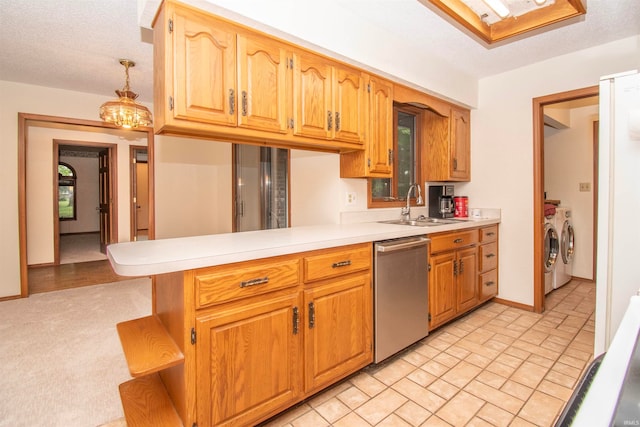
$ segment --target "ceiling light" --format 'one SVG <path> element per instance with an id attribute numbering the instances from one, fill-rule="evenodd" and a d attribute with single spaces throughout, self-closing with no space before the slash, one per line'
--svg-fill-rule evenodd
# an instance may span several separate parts
<path id="1" fill-rule="evenodd" d="M 541 5 L 545 4 L 546 2 L 546 0 L 534 0 L 536 4 L 540 6 Z"/>
<path id="2" fill-rule="evenodd" d="M 510 12 L 506 5 L 500 0 L 483 0 L 500 18 L 504 18 L 508 16 Z"/>
<path id="3" fill-rule="evenodd" d="M 100 108 L 100 118 L 107 123 L 112 123 L 119 127 L 130 129 L 131 128 L 136 128 L 140 126 L 148 126 L 152 124 L 152 118 L 151 113 L 148 108 L 134 101 L 138 96 L 135 92 L 131 91 L 129 85 L 129 68 L 136 65 L 133 61 L 125 59 L 120 59 L 120 63 L 125 67 L 126 81 L 123 89 L 114 91 L 120 99 L 104 103 Z"/>

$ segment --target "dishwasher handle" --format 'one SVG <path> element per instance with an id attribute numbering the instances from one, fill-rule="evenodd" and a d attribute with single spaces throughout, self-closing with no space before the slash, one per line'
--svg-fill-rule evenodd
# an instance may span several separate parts
<path id="1" fill-rule="evenodd" d="M 421 237 L 416 239 L 410 239 L 379 243 L 376 244 L 376 251 L 386 253 L 418 246 L 423 246 L 428 243 L 431 239 L 425 237 Z"/>

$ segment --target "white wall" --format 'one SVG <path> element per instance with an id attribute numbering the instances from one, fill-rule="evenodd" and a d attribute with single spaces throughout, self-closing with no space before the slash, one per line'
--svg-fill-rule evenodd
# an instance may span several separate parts
<path id="1" fill-rule="evenodd" d="M 546 61 L 480 80 L 478 109 L 471 112 L 472 182 L 463 186 L 472 206 L 502 208 L 502 221 L 500 229 L 500 242 L 499 297 L 528 305 L 533 305 L 533 127 L 532 98 L 597 85 L 600 76 L 640 67 L 640 36 L 629 38 L 554 58 Z"/>
<path id="2" fill-rule="evenodd" d="M 545 152 L 545 190 L 549 199 L 560 200 L 562 206 L 572 208 L 572 220 L 575 236 L 576 245 L 572 267 L 572 275 L 576 277 L 593 280 L 593 236 L 594 225 L 593 211 L 594 207 L 593 146 L 593 131 L 594 123 L 597 119 L 598 105 L 570 109 L 569 128 L 558 130 L 553 129 L 545 130 L 544 148 Z M 589 183 L 592 191 L 586 192 L 579 192 L 579 183 Z"/>

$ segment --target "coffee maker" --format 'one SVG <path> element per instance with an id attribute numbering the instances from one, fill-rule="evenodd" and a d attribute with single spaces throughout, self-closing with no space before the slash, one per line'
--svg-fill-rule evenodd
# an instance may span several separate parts
<path id="1" fill-rule="evenodd" d="M 454 217 L 455 210 L 454 199 L 454 185 L 446 184 L 448 185 L 430 185 L 428 191 L 429 217 L 436 218 L 450 218 Z"/>

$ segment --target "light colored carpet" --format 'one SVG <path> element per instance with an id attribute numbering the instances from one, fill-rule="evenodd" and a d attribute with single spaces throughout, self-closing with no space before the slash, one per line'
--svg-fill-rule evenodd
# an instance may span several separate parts
<path id="1" fill-rule="evenodd" d="M 107 259 L 106 254 L 100 252 L 100 236 L 98 232 L 95 233 L 85 233 L 60 235 L 60 263 L 63 264 L 102 260 Z"/>
<path id="2" fill-rule="evenodd" d="M 151 282 L 149 277 L 120 282 L 31 295 L 29 298 L 0 302 L 0 426 L 93 427 L 120 419 L 123 414 L 117 386 L 130 378 L 116 329 L 116 323 L 148 315 L 151 311 Z"/>

